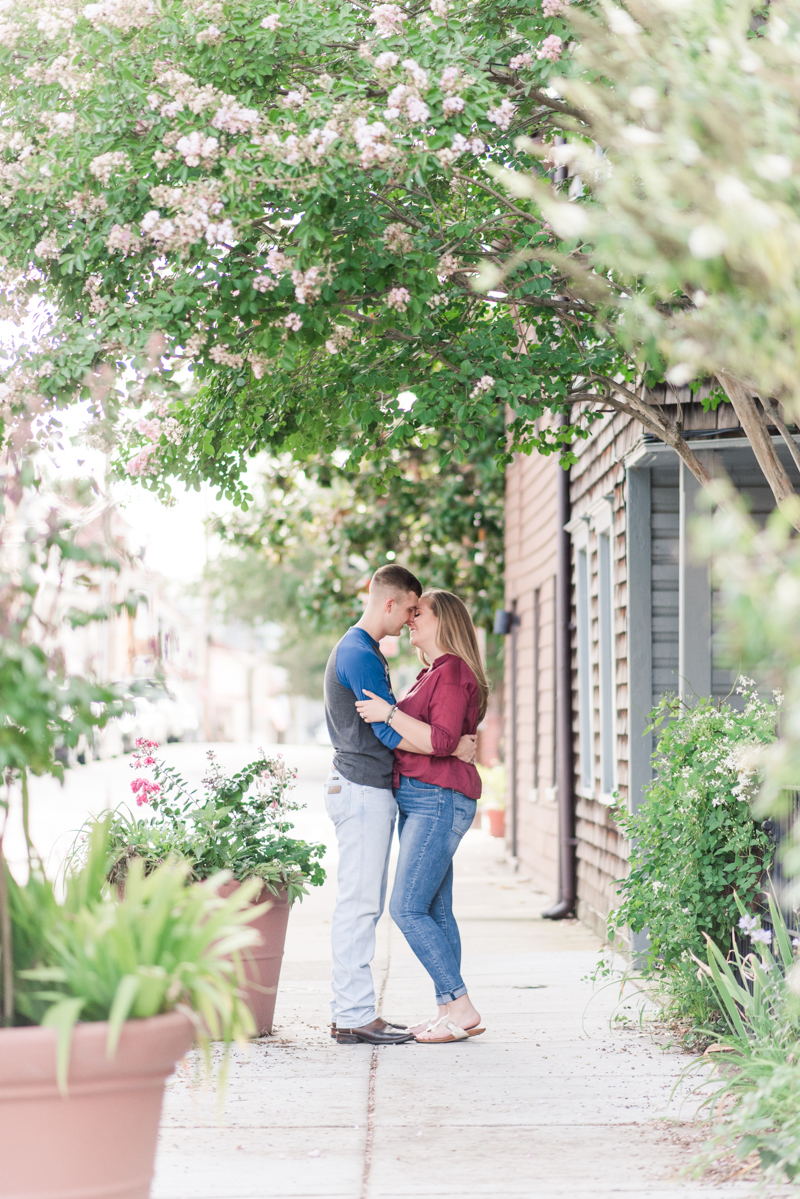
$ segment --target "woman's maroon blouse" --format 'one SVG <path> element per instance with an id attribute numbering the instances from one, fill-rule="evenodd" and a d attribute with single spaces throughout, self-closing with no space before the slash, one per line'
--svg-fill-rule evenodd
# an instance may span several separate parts
<path id="1" fill-rule="evenodd" d="M 451 756 L 463 734 L 476 734 L 479 714 L 479 696 L 476 678 L 465 661 L 453 654 L 445 654 L 436 659 L 430 669 L 420 672 L 414 685 L 398 706 L 399 710 L 431 726 L 433 757 L 395 749 L 394 786 L 398 787 L 401 775 L 446 788 L 452 788 L 473 799 L 481 796 L 481 779 L 475 766 L 466 764 Z"/>

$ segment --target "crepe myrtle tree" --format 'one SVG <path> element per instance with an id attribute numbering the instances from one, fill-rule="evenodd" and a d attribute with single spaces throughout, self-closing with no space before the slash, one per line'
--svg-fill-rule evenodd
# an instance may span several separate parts
<path id="1" fill-rule="evenodd" d="M 786 423 L 800 420 L 800 81 L 800 0 L 778 0 L 762 10 L 739 0 L 647 0 L 627 0 L 624 6 L 609 4 L 592 12 L 569 10 L 575 48 L 571 69 L 551 81 L 580 116 L 562 124 L 563 144 L 548 146 L 521 139 L 519 146 L 554 161 L 572 175 L 572 194 L 584 192 L 579 203 L 570 203 L 535 171 L 525 180 L 501 167 L 496 171 L 518 204 L 530 199 L 566 242 L 550 258 L 571 278 L 571 290 L 605 311 L 605 321 L 640 364 L 665 363 L 667 382 L 677 386 L 708 375 L 716 378 L 733 406 L 776 499 L 797 527 L 800 506 L 766 429 L 776 424 L 799 466 L 800 454 Z M 521 241 L 517 258 L 524 261 L 530 251 Z M 696 476 L 709 483 L 703 467 Z"/>
<path id="2" fill-rule="evenodd" d="M 250 510 L 220 518 L 216 527 L 229 548 L 215 572 L 218 590 L 229 603 L 232 616 L 241 616 L 242 570 L 265 583 L 254 607 L 260 621 L 268 615 L 279 623 L 288 605 L 308 627 L 329 632 L 358 619 L 363 609 L 362 594 L 367 580 L 378 567 L 396 559 L 422 577 L 426 586 L 455 590 L 470 607 L 475 622 L 490 631 L 494 611 L 504 603 L 504 474 L 494 461 L 493 450 L 502 434 L 502 414 L 485 429 L 484 443 L 461 463 L 442 468 L 442 460 L 452 453 L 459 431 L 442 430 L 425 445 L 391 451 L 380 463 L 343 461 L 337 453 L 299 462 L 286 455 L 271 460 L 261 473 Z M 281 570 L 298 578 L 289 604 L 274 580 Z"/>
<path id="3" fill-rule="evenodd" d="M 305 455 L 335 448 L 346 428 L 355 454 L 379 457 L 441 426 L 461 429 L 451 457 L 460 462 L 498 411 L 510 415 L 499 449 L 565 449 L 636 375 L 624 352 L 597 322 L 593 304 L 573 292 L 563 269 L 549 260 L 559 241 L 530 204 L 520 204 L 487 173 L 494 165 L 521 175 L 552 170 L 515 139 L 553 139 L 577 113 L 550 86 L 555 66 L 571 63 L 566 0 L 433 0 L 428 4 L 287 3 L 148 0 L 19 0 L 0 23 L 0 253 L 4 262 L 3 316 L 26 321 L 27 336 L 3 384 L 3 417 L 8 431 L 32 414 L 45 437 L 59 407 L 86 398 L 104 444 L 117 437 L 121 378 L 135 407 L 117 454 L 118 468 L 160 490 L 172 475 L 193 484 L 209 478 L 239 502 L 247 499 L 240 475 L 246 458 L 264 449 Z M 524 247 L 525 259 L 501 287 L 476 278 L 479 262 L 500 263 L 513 245 Z M 410 411 L 396 403 L 405 388 L 418 397 Z"/>

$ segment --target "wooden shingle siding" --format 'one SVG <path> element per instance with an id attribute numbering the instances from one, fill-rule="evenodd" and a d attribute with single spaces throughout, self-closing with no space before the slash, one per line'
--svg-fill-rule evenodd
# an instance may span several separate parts
<path id="1" fill-rule="evenodd" d="M 559 868 L 558 811 L 554 793 L 555 665 L 556 482 L 559 467 L 555 459 L 519 454 L 507 470 L 506 547 L 506 608 L 515 607 L 519 623 L 515 637 L 506 637 L 506 657 L 504 710 L 506 767 L 509 780 L 515 772 L 519 859 L 530 872 L 535 886 L 554 899 L 557 893 Z M 516 652 L 516 738 L 509 727 L 514 707 L 510 690 L 512 652 Z M 510 753 L 516 754 L 516 772 L 511 771 Z M 538 596 L 538 653 L 537 648 L 537 592 Z M 511 822 L 507 811 L 507 834 Z"/>

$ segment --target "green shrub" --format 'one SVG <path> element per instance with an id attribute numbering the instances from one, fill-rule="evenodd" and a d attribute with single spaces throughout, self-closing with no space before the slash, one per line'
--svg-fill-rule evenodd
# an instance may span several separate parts
<path id="1" fill-rule="evenodd" d="M 762 888 L 764 870 L 770 866 L 772 847 L 768 835 L 752 816 L 750 802 L 757 788 L 759 748 L 775 741 L 778 707 L 759 698 L 751 681 L 742 679 L 737 691 L 744 696 L 744 709 L 738 712 L 728 703 L 701 699 L 690 709 L 673 696 L 665 697 L 651 715 L 651 728 L 660 730 L 654 761 L 655 775 L 636 814 L 631 814 L 620 804 L 614 810 L 615 821 L 632 845 L 629 877 L 619 881 L 620 906 L 608 917 L 611 940 L 625 926 L 650 933 L 647 973 L 656 974 L 666 985 L 677 1013 L 701 1018 L 708 1002 L 696 979 L 696 967 L 690 956 L 704 953 L 706 935 L 720 948 L 727 947 L 739 914 L 736 895 L 750 906 Z"/>

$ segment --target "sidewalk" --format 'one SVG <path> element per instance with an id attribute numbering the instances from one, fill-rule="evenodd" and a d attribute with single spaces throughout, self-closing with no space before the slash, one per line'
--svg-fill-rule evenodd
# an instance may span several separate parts
<path id="1" fill-rule="evenodd" d="M 696 1103 L 677 1082 L 689 1058 L 674 1050 L 663 1050 L 643 1031 L 610 1027 L 617 995 L 609 989 L 594 998 L 585 977 L 596 961 L 598 940 L 578 922 L 548 923 L 539 917 L 545 901 L 502 863 L 502 846 L 480 831 L 469 832 L 458 854 L 455 904 L 464 943 L 464 975 L 488 1032 L 464 1045 L 391 1047 L 337 1046 L 328 1035 L 330 915 L 334 898 L 334 854 L 328 854 L 329 882 L 293 910 L 276 1015 L 276 1035 L 233 1052 L 225 1105 L 185 1069 L 169 1083 L 153 1199 L 290 1199 L 319 1196 L 328 1199 L 434 1199 L 521 1196 L 548 1199 L 577 1196 L 693 1199 L 755 1195 L 758 1187 L 750 1183 L 702 1184 L 677 1178 L 700 1142 L 686 1127 Z M 410 1023 L 431 1013 L 431 987 L 397 929 L 382 919 L 375 973 L 385 1017 Z M 297 825 L 301 834 L 331 841 L 320 792 L 327 761 L 324 751 L 302 751 L 301 796 L 310 806 Z"/>

